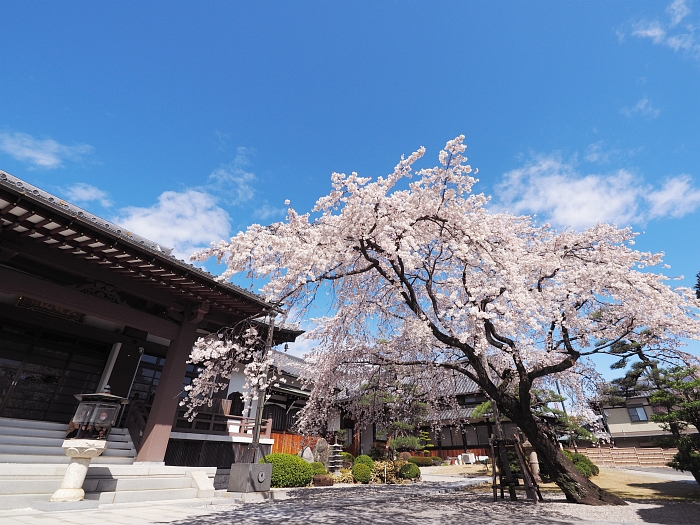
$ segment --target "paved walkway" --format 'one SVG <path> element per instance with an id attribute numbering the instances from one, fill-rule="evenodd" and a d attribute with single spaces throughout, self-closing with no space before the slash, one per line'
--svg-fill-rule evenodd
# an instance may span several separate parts
<path id="1" fill-rule="evenodd" d="M 481 479 L 466 480 L 462 478 L 453 482 L 424 482 L 408 485 L 393 485 L 343 486 L 276 491 L 277 495 L 287 498 L 259 503 L 241 503 L 225 500 L 156 502 L 117 506 L 113 505 L 91 510 L 54 512 L 28 511 L 0 511 L 0 522 L 4 525 L 40 525 L 45 524 L 112 525 L 161 524 L 184 525 L 295 525 L 341 523 L 345 525 L 389 524 L 414 525 L 438 524 L 487 525 L 568 525 L 572 524 L 603 525 L 627 523 L 700 524 L 700 504 L 690 503 L 635 504 L 625 507 L 592 507 L 573 505 L 546 497 L 549 501 L 539 505 L 524 501 L 511 502 L 507 500 L 493 503 L 489 494 L 472 491 L 466 486 Z"/>

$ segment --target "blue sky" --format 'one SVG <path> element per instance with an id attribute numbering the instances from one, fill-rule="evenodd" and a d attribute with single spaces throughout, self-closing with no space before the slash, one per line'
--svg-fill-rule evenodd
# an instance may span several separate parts
<path id="1" fill-rule="evenodd" d="M 464 133 L 471 163 L 479 169 L 479 190 L 494 196 L 494 205 L 520 213 L 534 213 L 559 227 L 581 227 L 602 220 L 644 231 L 636 243 L 641 250 L 665 251 L 671 274 L 686 276 L 681 284 L 692 285 L 700 264 L 697 227 L 700 216 L 700 1 L 644 2 L 269 2 L 0 2 L 4 31 L 0 48 L 0 168 L 175 249 L 183 257 L 199 246 L 231 234 L 251 223 L 283 219 L 285 198 L 298 210 L 306 210 L 330 188 L 329 177 L 334 170 L 373 176 L 388 174 L 400 156 L 425 145 L 430 165 L 446 141 Z"/>

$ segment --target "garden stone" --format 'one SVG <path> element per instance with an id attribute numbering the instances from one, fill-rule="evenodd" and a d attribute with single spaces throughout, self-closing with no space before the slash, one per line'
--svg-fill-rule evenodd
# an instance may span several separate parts
<path id="1" fill-rule="evenodd" d="M 304 447 L 301 452 L 300 450 L 299 456 L 303 459 L 308 463 L 310 463 L 314 462 L 314 455 L 310 447 Z"/>

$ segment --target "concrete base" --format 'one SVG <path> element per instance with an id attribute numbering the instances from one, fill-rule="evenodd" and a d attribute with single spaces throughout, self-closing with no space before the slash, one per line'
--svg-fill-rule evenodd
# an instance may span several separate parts
<path id="1" fill-rule="evenodd" d="M 272 471 L 272 464 L 262 464 L 234 463 L 231 467 L 228 488 L 228 492 L 241 493 L 266 492 L 270 491 L 270 483 Z"/>
<path id="2" fill-rule="evenodd" d="M 238 492 L 225 492 L 219 496 L 244 503 L 255 503 L 267 501 L 271 501 L 284 500 L 289 498 L 288 494 L 286 490 L 273 490 L 275 491 L 253 492 L 246 493 Z M 218 493 L 224 491 L 216 491 Z"/>
<path id="3" fill-rule="evenodd" d="M 99 501 L 91 500 L 84 500 L 80 501 L 36 501 L 31 503 L 31 508 L 47 512 L 82 510 L 98 508 L 99 506 Z"/>

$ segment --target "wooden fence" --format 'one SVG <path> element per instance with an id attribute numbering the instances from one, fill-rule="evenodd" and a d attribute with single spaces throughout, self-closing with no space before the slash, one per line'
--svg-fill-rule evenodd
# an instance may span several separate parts
<path id="1" fill-rule="evenodd" d="M 644 467 L 656 467 L 665 466 L 673 457 L 678 451 L 677 449 L 647 448 L 610 448 L 606 447 L 592 448 L 583 448 L 579 447 L 579 452 L 587 456 L 596 464 L 600 466 L 615 467 L 637 466 Z M 571 453 L 574 449 L 569 449 Z"/>
<path id="2" fill-rule="evenodd" d="M 272 446 L 272 453 L 280 453 L 297 454 L 303 447 L 308 446 L 314 448 L 319 438 L 317 437 L 306 437 L 296 434 L 272 432 L 271 436 L 274 440 L 274 444 Z"/>

